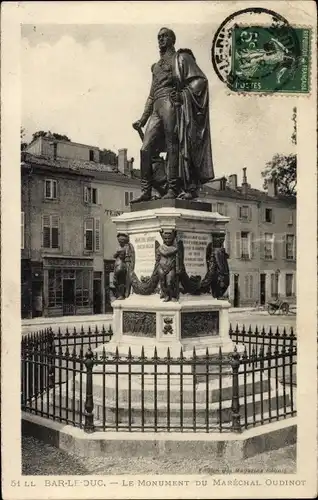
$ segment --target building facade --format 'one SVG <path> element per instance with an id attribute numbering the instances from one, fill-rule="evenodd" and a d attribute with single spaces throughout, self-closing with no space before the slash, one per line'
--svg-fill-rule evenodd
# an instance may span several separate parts
<path id="1" fill-rule="evenodd" d="M 98 314 L 111 311 L 112 280 L 114 263 L 113 255 L 117 247 L 116 228 L 111 218 L 130 209 L 130 200 L 140 194 L 140 181 L 133 168 L 133 158 L 128 162 L 126 149 L 118 150 L 118 166 L 104 163 L 103 151 L 86 145 L 56 140 L 48 137 L 39 137 L 22 153 L 21 176 L 21 297 L 22 317 Z M 230 176 L 228 182 L 223 178 L 217 179 L 203 187 L 200 196 L 203 200 L 211 202 L 213 210 L 229 217 L 226 236 L 226 249 L 229 255 L 230 276 L 229 299 L 234 307 L 264 304 L 278 295 L 292 302 L 296 300 L 296 199 L 279 196 L 274 184 L 269 185 L 268 193 L 253 189 L 247 182 L 245 168 L 242 182 L 238 187 L 237 175 Z"/>
<path id="2" fill-rule="evenodd" d="M 22 317 L 50 316 L 96 314 L 111 310 L 109 290 L 114 263 L 113 256 L 117 245 L 115 225 L 111 221 L 112 217 L 128 210 L 131 199 L 140 194 L 139 180 L 131 175 L 133 162 L 127 160 L 127 150 L 123 149 L 118 152 L 118 167 L 100 163 L 99 149 L 70 142 L 56 141 L 41 137 L 36 140 L 22 153 L 21 176 L 21 297 Z"/>
<path id="3" fill-rule="evenodd" d="M 280 196 L 277 191 L 277 186 L 273 183 L 269 184 L 267 193 L 254 189 L 247 183 L 246 172 L 244 168 L 242 185 L 238 186 L 236 175 L 231 175 L 227 183 L 225 178 L 217 179 L 204 188 L 201 196 L 212 203 L 212 210 L 220 213 L 230 218 L 227 228 L 225 245 L 229 257 L 230 276 L 229 299 L 234 307 L 247 306 L 258 304 L 263 305 L 277 296 L 294 304 L 296 300 L 296 201 L 294 197 Z"/>

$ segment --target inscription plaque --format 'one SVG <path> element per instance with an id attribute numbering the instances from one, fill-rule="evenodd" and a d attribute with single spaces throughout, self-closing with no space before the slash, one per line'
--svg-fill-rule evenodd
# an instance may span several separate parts
<path id="1" fill-rule="evenodd" d="M 137 234 L 131 236 L 130 240 L 134 247 L 135 251 L 135 272 L 139 279 L 143 276 L 151 276 L 154 268 L 155 260 L 155 241 L 159 238 L 156 232 L 151 232 L 153 233 Z"/>
<path id="2" fill-rule="evenodd" d="M 156 314 L 151 312 L 129 311 L 123 311 L 123 335 L 141 336 L 144 337 L 152 338 L 156 337 Z"/>
<path id="3" fill-rule="evenodd" d="M 184 232 L 181 238 L 183 242 L 184 248 L 184 262 L 187 273 L 190 276 L 201 276 L 202 279 L 206 272 L 206 248 L 208 244 L 211 240 L 211 235 L 202 233 Z"/>
<path id="4" fill-rule="evenodd" d="M 208 336 L 215 336 L 219 335 L 219 311 L 197 311 L 195 312 L 189 312 L 181 313 L 181 338 L 197 337 Z"/>

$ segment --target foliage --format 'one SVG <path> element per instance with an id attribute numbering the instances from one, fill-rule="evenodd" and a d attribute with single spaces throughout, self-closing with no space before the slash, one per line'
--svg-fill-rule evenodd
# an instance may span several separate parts
<path id="1" fill-rule="evenodd" d="M 268 181 L 276 180 L 277 184 L 278 193 L 283 195 L 296 196 L 297 176 L 297 158 L 295 154 L 291 154 L 287 155 L 276 154 L 266 165 L 265 170 L 261 173 L 264 180 L 263 187 L 267 191 Z"/>
<path id="2" fill-rule="evenodd" d="M 20 127 L 20 135 L 21 151 L 22 151 L 26 148 L 27 144 L 28 143 L 24 141 L 25 135 L 25 129 L 24 127 Z"/>
<path id="3" fill-rule="evenodd" d="M 68 136 L 57 133 L 51 133 L 51 131 L 47 131 L 47 132 L 41 130 L 34 133 L 32 137 L 32 141 L 33 141 L 39 137 L 50 137 L 55 139 L 58 140 L 64 141 L 71 142 L 71 140 Z"/>
<path id="4" fill-rule="evenodd" d="M 100 160 L 102 164 L 117 166 L 118 164 L 118 157 L 115 152 L 112 151 L 108 149 L 102 149 L 100 153 Z"/>

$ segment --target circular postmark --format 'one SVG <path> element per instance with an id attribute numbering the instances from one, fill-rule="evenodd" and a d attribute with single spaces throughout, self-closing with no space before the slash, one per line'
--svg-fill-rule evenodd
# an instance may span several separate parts
<path id="1" fill-rule="evenodd" d="M 211 53 L 212 63 L 218 78 L 232 90 L 238 92 L 290 92 L 297 91 L 297 71 L 299 67 L 301 58 L 301 45 L 300 41 L 302 34 L 290 26 L 287 20 L 282 16 L 273 11 L 263 8 L 247 8 L 236 12 L 227 17 L 222 23 L 215 34 L 212 45 Z"/>

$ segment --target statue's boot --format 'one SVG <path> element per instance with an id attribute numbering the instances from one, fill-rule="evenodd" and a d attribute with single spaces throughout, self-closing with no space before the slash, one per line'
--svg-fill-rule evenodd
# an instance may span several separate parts
<path id="1" fill-rule="evenodd" d="M 166 193 L 163 197 L 163 199 L 173 199 L 177 198 L 178 194 L 178 179 L 170 179 L 168 182 L 168 189 Z"/>
<path id="2" fill-rule="evenodd" d="M 151 156 L 149 151 L 142 149 L 140 156 L 141 178 L 141 182 L 140 182 L 142 194 L 139 197 L 132 200 L 131 203 L 135 203 L 147 201 L 151 201 L 152 189 L 152 175 Z"/>

